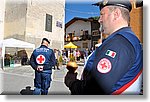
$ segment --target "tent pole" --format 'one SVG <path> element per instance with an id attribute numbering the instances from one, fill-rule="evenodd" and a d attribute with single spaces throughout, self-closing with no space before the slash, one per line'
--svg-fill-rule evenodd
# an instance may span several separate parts
<path id="1" fill-rule="evenodd" d="M 3 46 L 2 49 L 2 62 L 3 60 L 2 65 L 2 70 L 4 66 L 5 53 L 5 46 Z"/>

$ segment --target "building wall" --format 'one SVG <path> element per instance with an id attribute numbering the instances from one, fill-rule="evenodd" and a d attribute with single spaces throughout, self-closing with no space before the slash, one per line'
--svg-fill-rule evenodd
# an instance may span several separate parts
<path id="1" fill-rule="evenodd" d="M 81 30 L 86 31 L 84 30 L 88 30 L 88 32 L 91 36 L 91 24 L 88 20 L 87 22 L 80 20 L 78 20 L 76 21 L 66 28 L 66 34 L 71 33 L 73 33 L 75 30 L 75 36 L 80 36 Z M 84 41 L 79 41 L 73 42 L 82 48 L 78 48 L 81 50 L 83 50 L 83 43 L 88 43 L 88 48 L 92 47 L 91 46 L 91 41 L 88 40 Z"/>
<path id="2" fill-rule="evenodd" d="M 140 39 L 141 43 L 143 43 L 143 8 L 141 7 L 137 7 L 139 8 L 133 8 L 130 14 L 131 20 L 130 24 L 132 29 L 139 39 Z"/>
<path id="3" fill-rule="evenodd" d="M 63 49 L 64 41 L 64 29 L 65 5 L 65 0 L 54 0 L 56 1 L 48 0 L 5 0 L 6 2 L 2 5 L 6 5 L 5 11 L 2 12 L 5 13 L 5 27 L 3 37 L 4 35 L 4 39 L 10 38 L 14 38 L 31 43 L 35 44 L 37 48 L 39 46 L 40 46 L 42 38 L 44 37 L 48 38 L 51 42 L 49 47 L 50 47 L 53 49 Z M 47 14 L 52 15 L 52 32 L 45 31 L 46 15 Z M 25 49 L 27 52 L 29 56 L 30 56 L 33 50 L 34 49 Z M 62 27 L 60 27 L 56 26 L 56 22 L 60 22 L 62 23 Z M 10 51 L 12 50 L 11 48 Z"/>
<path id="4" fill-rule="evenodd" d="M 45 0 L 47 1 L 39 0 L 28 0 L 27 14 L 26 25 L 26 41 L 29 41 L 31 43 L 35 43 L 36 45 L 36 47 L 40 45 L 41 41 L 42 38 L 44 37 L 48 38 L 51 42 L 50 47 L 54 49 L 54 48 L 59 49 L 63 49 L 64 41 L 64 22 L 65 12 L 64 8 L 65 4 L 65 0 L 59 0 L 51 1 Z M 45 31 L 46 15 L 47 14 L 52 15 L 52 32 Z M 56 24 L 57 20 L 58 21 L 62 23 L 62 29 L 61 27 L 57 27 Z"/>
<path id="5" fill-rule="evenodd" d="M 51 46 L 52 48 L 63 49 L 64 39 L 64 25 L 65 9 L 64 11 L 65 5 L 65 0 L 57 0 L 53 1 L 43 0 L 6 0 L 6 6 L 5 13 L 6 11 L 5 18 L 5 31 L 4 38 L 11 38 L 11 37 L 26 41 L 32 43 L 36 45 L 36 48 L 41 43 L 41 39 L 44 37 L 46 37 L 51 40 Z M 49 32 L 45 31 L 46 14 L 49 14 L 53 16 L 52 25 L 52 32 Z M 62 28 L 56 26 L 56 22 L 58 21 L 62 23 Z"/>
<path id="6" fill-rule="evenodd" d="M 12 38 L 10 37 L 22 40 L 24 40 L 25 30 L 26 18 L 27 8 L 27 4 L 26 2 L 28 1 L 24 0 L 21 0 L 23 1 L 19 0 L 20 1 L 13 0 L 6 0 L 5 13 L 5 27 L 4 36 L 5 40 L 7 38 Z"/>
<path id="7" fill-rule="evenodd" d="M 0 3 L 0 43 L 1 41 L 1 40 L 3 40 L 3 39 L 4 35 L 3 37 L 4 33 L 4 18 L 5 4 L 5 0 L 1 0 Z M 2 69 L 2 65 L 3 67 L 2 60 L 2 47 L 1 49 L 2 45 L 0 44 L 0 72 Z M 2 84 L 4 80 L 3 81 L 3 76 L 4 75 L 0 74 L 0 84 L 1 82 L 0 89 L 0 95 L 3 91 L 3 84 Z"/>
<path id="8" fill-rule="evenodd" d="M 0 41 L 3 40 L 4 34 L 4 22 L 5 8 L 5 0 L 1 0 L 0 3 Z"/>
<path id="9" fill-rule="evenodd" d="M 66 34 L 71 33 L 73 33 L 75 30 L 75 36 L 80 36 L 80 34 L 81 30 L 86 31 L 84 30 L 88 30 L 88 31 L 91 36 L 91 23 L 90 22 L 86 22 L 81 20 L 78 20 L 76 21 L 66 28 Z"/>

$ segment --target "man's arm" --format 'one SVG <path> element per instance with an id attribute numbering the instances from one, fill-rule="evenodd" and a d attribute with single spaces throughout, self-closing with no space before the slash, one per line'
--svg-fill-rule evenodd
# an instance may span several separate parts
<path id="1" fill-rule="evenodd" d="M 103 43 L 103 45 L 98 51 L 97 49 L 96 56 L 95 61 L 94 61 L 92 70 L 92 74 L 96 79 L 100 87 L 104 90 L 106 94 L 111 94 L 113 91 L 118 89 L 125 84 L 129 82 L 130 79 L 133 75 L 130 74 L 126 75 L 127 71 L 128 73 L 129 71 L 133 65 L 135 58 L 135 52 L 133 47 L 127 39 L 120 35 L 115 35 L 115 37 L 108 41 Z"/>
<path id="2" fill-rule="evenodd" d="M 51 55 L 50 53 L 50 59 L 49 64 L 48 64 L 44 66 L 44 70 L 51 69 L 53 65 L 54 66 L 56 63 L 56 61 L 55 56 L 53 50 L 50 51 Z"/>
<path id="3" fill-rule="evenodd" d="M 83 86 L 87 85 L 84 83 L 87 83 L 83 80 L 79 80 L 75 77 L 77 77 L 77 73 L 75 73 L 67 72 L 66 76 L 65 77 L 65 82 L 66 86 L 70 89 L 72 95 L 78 95 L 83 94 L 84 90 L 85 87 Z"/>
<path id="4" fill-rule="evenodd" d="M 93 76 L 92 78 L 91 72 L 88 72 L 90 71 L 84 69 L 83 73 L 84 77 L 84 80 L 80 80 L 76 79 L 77 73 L 72 73 L 68 72 L 65 77 L 65 83 L 67 87 L 69 87 L 70 90 L 72 95 L 91 95 L 102 94 L 104 93 L 102 89 L 99 88 L 98 84 L 94 78 Z"/>
<path id="5" fill-rule="evenodd" d="M 56 65 L 56 60 L 55 55 L 52 49 L 51 61 L 53 62 L 51 64 L 52 66 Z"/>
<path id="6" fill-rule="evenodd" d="M 35 63 L 33 52 L 30 58 L 30 64 L 33 69 L 36 70 L 37 66 Z"/>

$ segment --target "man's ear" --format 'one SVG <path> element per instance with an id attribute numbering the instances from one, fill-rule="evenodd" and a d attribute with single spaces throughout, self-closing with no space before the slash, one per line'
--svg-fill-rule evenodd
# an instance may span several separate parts
<path id="1" fill-rule="evenodd" d="M 119 8 L 116 8 L 114 11 L 114 20 L 116 20 L 121 16 L 121 12 Z"/>

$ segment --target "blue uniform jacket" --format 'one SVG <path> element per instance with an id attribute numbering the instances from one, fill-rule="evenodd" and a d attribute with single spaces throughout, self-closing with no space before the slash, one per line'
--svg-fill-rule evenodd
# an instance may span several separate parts
<path id="1" fill-rule="evenodd" d="M 103 45 L 97 49 L 92 69 L 92 74 L 95 78 L 99 85 L 103 90 L 106 94 L 112 94 L 116 91 L 118 91 L 117 95 L 118 94 L 119 94 L 126 90 L 131 84 L 133 84 L 136 79 L 134 78 L 138 78 L 140 74 L 141 75 L 143 67 L 143 51 L 140 42 L 133 32 L 132 32 L 130 27 L 125 27 L 115 32 L 104 41 Z"/>
<path id="2" fill-rule="evenodd" d="M 137 80 L 134 78 L 138 78 L 138 75 L 142 73 L 143 65 L 143 51 L 140 42 L 133 32 L 132 32 L 130 27 L 124 27 L 115 32 L 108 37 L 99 48 L 97 48 L 95 52 L 93 54 L 89 59 L 87 63 L 86 67 L 83 72 L 83 80 L 77 80 L 68 88 L 71 90 L 72 94 L 112 94 L 118 90 L 122 89 L 122 87 L 127 86 L 126 88 L 135 80 Z"/>
<path id="3" fill-rule="evenodd" d="M 53 67 L 56 63 L 55 55 L 54 54 L 53 50 L 43 45 L 40 46 L 40 47 L 34 50 L 32 54 L 30 59 L 30 63 L 33 69 L 36 69 L 38 65 L 40 65 L 44 66 L 43 70 L 45 71 L 46 70 L 51 70 L 52 69 L 52 65 Z"/>

